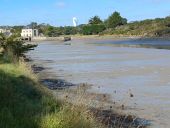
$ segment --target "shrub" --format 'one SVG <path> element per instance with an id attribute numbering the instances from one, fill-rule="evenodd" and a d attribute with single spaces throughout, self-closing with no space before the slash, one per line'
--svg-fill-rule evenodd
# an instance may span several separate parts
<path id="1" fill-rule="evenodd" d="M 17 59 L 19 59 L 19 57 L 24 57 L 24 53 L 28 52 L 29 51 L 35 49 L 33 48 L 37 46 L 38 45 L 28 44 L 24 44 L 26 43 L 20 40 L 18 39 L 20 38 L 15 37 L 11 36 L 13 37 L 6 38 L 3 34 L 0 34 L 0 46 L 3 50 L 3 53 L 2 51 L 5 60 L 6 59 L 8 58 L 9 60 L 12 56 L 12 58 L 15 57 Z"/>

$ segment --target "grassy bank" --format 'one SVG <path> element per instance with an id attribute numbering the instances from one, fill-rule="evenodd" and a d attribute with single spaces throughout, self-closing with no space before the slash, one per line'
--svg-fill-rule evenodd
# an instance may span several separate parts
<path id="1" fill-rule="evenodd" d="M 109 33 L 113 35 L 131 36 L 135 36 L 148 37 L 165 37 L 163 38 L 169 37 L 170 33 L 170 17 L 165 17 L 167 18 L 161 18 L 151 19 L 140 21 L 138 21 L 130 23 L 120 26 L 116 27 L 114 30 L 110 29 L 109 31 L 109 29 L 102 33 L 104 34 L 104 33 L 108 34 Z"/>
<path id="2" fill-rule="evenodd" d="M 0 59 L 0 128 L 91 128 L 100 127 L 91 114 L 88 113 L 87 109 L 83 106 L 76 106 L 61 102 L 57 101 L 53 97 L 48 90 L 38 83 L 36 76 L 32 72 L 25 63 L 21 62 L 17 63 L 18 64 L 8 63 L 3 61 L 2 56 Z"/>

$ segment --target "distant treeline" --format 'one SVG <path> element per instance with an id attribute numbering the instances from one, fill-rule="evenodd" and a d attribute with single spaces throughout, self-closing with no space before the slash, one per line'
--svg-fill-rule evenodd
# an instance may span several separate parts
<path id="1" fill-rule="evenodd" d="M 136 21 L 129 23 L 127 23 L 127 19 L 122 17 L 119 12 L 113 12 L 107 19 L 103 21 L 99 16 L 95 16 L 89 19 L 89 20 L 88 24 L 82 24 L 76 27 L 69 26 L 59 27 L 52 26 L 44 23 L 40 24 L 33 22 L 27 26 L 32 28 L 39 29 L 39 33 L 42 35 L 50 37 L 56 37 L 62 35 L 77 35 L 75 34 L 84 35 L 120 35 L 125 36 L 123 35 L 130 36 L 147 36 L 151 37 L 155 36 L 159 37 L 166 36 L 170 36 L 170 17 L 163 18 L 149 19 L 141 21 Z M 14 33 L 20 34 L 22 28 L 26 26 L 14 26 L 12 30 L 13 34 Z"/>
<path id="2" fill-rule="evenodd" d="M 121 25 L 127 24 L 127 19 L 126 19 L 122 17 L 121 16 L 119 12 L 114 12 L 113 14 L 108 17 L 109 18 L 104 21 L 102 21 L 99 16 L 95 16 L 89 19 L 89 20 L 88 24 L 82 24 L 76 27 L 69 26 L 61 27 L 55 27 L 48 24 L 38 24 L 35 22 L 33 22 L 29 25 L 27 26 L 39 29 L 39 32 L 46 36 L 53 37 L 54 37 L 62 35 L 73 35 L 77 34 L 88 35 L 94 35 L 99 34 L 106 30 L 107 29 L 114 28 Z"/>

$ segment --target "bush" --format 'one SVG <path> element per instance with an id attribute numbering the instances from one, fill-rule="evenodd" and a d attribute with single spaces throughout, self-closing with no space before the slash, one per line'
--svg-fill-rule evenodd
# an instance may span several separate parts
<path id="1" fill-rule="evenodd" d="M 28 52 L 29 51 L 35 49 L 33 48 L 37 46 L 38 45 L 28 44 L 24 44 L 26 43 L 20 40 L 16 37 L 12 37 L 14 36 L 7 38 L 2 34 L 0 34 L 0 46 L 3 50 L 3 52 L 2 52 L 5 60 L 6 59 L 10 59 L 10 58 L 15 56 L 18 60 L 20 56 L 21 57 L 24 57 L 24 53 Z"/>
<path id="2" fill-rule="evenodd" d="M 98 34 L 102 32 L 106 29 L 105 25 L 102 25 L 94 24 L 92 25 L 84 25 L 82 28 L 82 32 L 85 36 L 86 35 Z"/>
<path id="3" fill-rule="evenodd" d="M 122 17 L 121 16 L 119 12 L 114 12 L 113 14 L 109 16 L 107 20 L 105 22 L 107 27 L 110 28 L 114 28 L 121 25 L 127 24 L 127 19 Z"/>
<path id="4" fill-rule="evenodd" d="M 155 35 L 158 36 L 170 36 L 170 28 L 166 28 L 166 29 L 159 30 L 155 32 Z"/>

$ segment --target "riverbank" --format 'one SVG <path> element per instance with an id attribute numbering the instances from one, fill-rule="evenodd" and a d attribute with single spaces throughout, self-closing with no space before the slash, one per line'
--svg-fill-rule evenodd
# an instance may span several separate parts
<path id="1" fill-rule="evenodd" d="M 149 39 L 152 40 L 152 39 L 159 40 L 170 40 L 170 37 L 166 36 L 168 37 L 161 37 L 151 36 L 147 36 L 137 35 L 139 36 L 131 35 L 71 35 L 72 39 L 79 40 L 77 39 L 82 40 L 80 39 L 84 40 L 89 39 L 104 40 L 131 40 L 129 39 L 134 40 L 136 39 L 137 41 L 138 39 L 141 40 Z"/>
<path id="2" fill-rule="evenodd" d="M 85 83 L 76 84 L 70 83 L 63 79 L 54 78 L 40 77 L 40 82 L 46 87 L 50 89 L 54 97 L 61 100 L 74 105 L 77 106 L 86 106 L 87 110 L 88 111 L 92 114 L 93 114 L 95 118 L 105 126 L 103 127 L 111 128 L 109 127 L 119 128 L 120 126 L 123 128 L 128 128 L 126 127 L 132 128 L 136 128 L 140 127 L 141 128 L 145 128 L 150 125 L 150 121 L 145 119 L 140 118 L 129 114 L 121 113 L 123 112 L 117 109 L 119 109 L 123 110 L 127 107 L 123 105 L 119 106 L 117 105 L 110 99 L 110 95 L 106 94 L 92 93 L 88 92 L 87 90 L 91 88 L 92 85 Z M 34 65 L 32 67 L 34 72 L 39 74 L 43 73 L 43 76 L 47 76 L 52 77 L 52 75 L 47 73 L 46 70 L 44 73 L 45 68 L 40 66 Z M 131 94 L 131 98 L 132 96 L 134 94 Z"/>
<path id="3" fill-rule="evenodd" d="M 35 42 L 50 41 L 64 42 L 65 38 L 65 37 L 69 37 L 72 40 L 111 40 L 115 41 L 124 40 L 170 40 L 170 37 L 157 37 L 137 36 L 121 35 L 64 35 L 66 36 L 52 37 L 39 37 L 33 38 L 33 40 L 31 41 Z"/>
<path id="4" fill-rule="evenodd" d="M 113 126 L 117 128 L 122 127 L 127 127 L 134 128 L 140 126 L 141 119 L 135 117 L 130 115 L 123 115 L 116 113 L 111 110 L 103 110 L 98 108 L 90 107 L 87 108 L 84 102 L 85 100 L 81 99 L 83 95 L 78 94 L 85 89 L 81 89 L 78 91 L 74 92 L 75 94 L 74 105 L 73 102 L 69 102 L 72 93 L 71 93 L 62 97 L 64 95 L 59 92 L 55 94 L 59 96 L 53 95 L 51 90 L 58 89 L 60 90 L 62 88 L 49 88 L 50 90 L 46 88 L 39 83 L 37 76 L 32 72 L 39 73 L 43 68 L 33 66 L 32 68 L 24 62 L 22 61 L 14 64 L 14 63 L 5 62 L 1 56 L 0 61 L 0 121 L 0 127 L 10 127 L 8 128 L 14 127 L 21 128 L 25 127 L 30 128 L 65 128 L 98 128 L 111 127 Z M 47 80 L 57 87 L 64 83 L 67 84 L 63 80 L 57 81 L 53 81 Z M 108 97 L 104 95 L 100 95 L 100 97 L 106 98 Z M 86 85 L 82 85 L 81 87 L 86 87 Z M 77 100 L 78 96 L 81 100 Z"/>
<path id="5" fill-rule="evenodd" d="M 39 83 L 36 75 L 32 71 L 26 63 L 20 62 L 16 64 L 5 62 L 1 56 L 0 61 L 0 127 L 3 128 L 25 128 L 23 127 L 32 128 L 82 128 L 80 127 L 87 128 L 102 128 L 102 125 L 98 122 L 96 120 L 93 115 L 88 112 L 85 106 L 75 106 L 55 98 L 53 96 L 49 90 L 44 87 Z"/>

